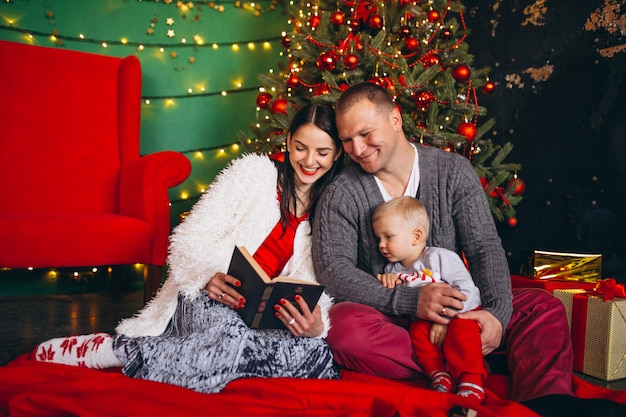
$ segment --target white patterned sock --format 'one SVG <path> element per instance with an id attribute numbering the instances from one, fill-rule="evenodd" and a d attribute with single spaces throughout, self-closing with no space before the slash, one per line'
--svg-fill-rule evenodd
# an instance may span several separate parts
<path id="1" fill-rule="evenodd" d="M 43 362 L 49 362 L 89 368 L 98 369 L 123 366 L 123 364 L 115 355 L 113 351 L 113 337 L 105 333 L 95 333 L 87 335 L 73 336 L 52 339 L 41 343 L 35 348 L 34 352 L 35 360 Z"/>

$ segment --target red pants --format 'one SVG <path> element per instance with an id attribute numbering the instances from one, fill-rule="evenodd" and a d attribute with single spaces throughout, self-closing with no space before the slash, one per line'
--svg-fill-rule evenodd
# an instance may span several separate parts
<path id="1" fill-rule="evenodd" d="M 508 367 L 512 374 L 511 400 L 523 401 L 551 394 L 563 394 L 572 395 L 573 354 L 565 310 L 561 302 L 550 294 L 540 289 L 513 289 L 513 314 L 505 333 L 501 349 L 506 351 Z M 410 379 L 418 377 L 422 370 L 415 361 L 408 331 L 408 322 L 382 314 L 372 307 L 344 301 L 332 307 L 330 311 L 332 326 L 327 339 L 338 364 L 349 369 L 392 379 Z"/>
<path id="2" fill-rule="evenodd" d="M 441 347 L 430 343 L 430 334 L 432 322 L 418 319 L 411 323 L 409 332 L 417 363 L 420 364 L 425 374 L 430 375 L 434 372 L 447 370 L 456 381 L 470 382 L 482 386 L 484 379 L 487 375 L 483 362 L 482 347 L 480 336 L 480 329 L 477 322 L 472 320 L 454 319 L 449 322 L 444 342 Z"/>

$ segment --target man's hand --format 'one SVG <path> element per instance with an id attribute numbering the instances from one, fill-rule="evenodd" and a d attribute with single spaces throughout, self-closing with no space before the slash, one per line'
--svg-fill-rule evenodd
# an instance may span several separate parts
<path id="1" fill-rule="evenodd" d="M 420 318 L 441 324 L 447 324 L 449 319 L 457 315 L 457 310 L 463 309 L 463 303 L 467 298 L 465 294 L 449 285 L 444 283 L 435 282 L 424 286 L 421 290 L 418 304 L 417 315 Z"/>
<path id="2" fill-rule="evenodd" d="M 486 310 L 475 310 L 458 314 L 457 318 L 472 320 L 475 320 L 478 324 L 481 330 L 482 350 L 483 355 L 487 355 L 499 347 L 502 341 L 503 331 L 502 324 L 496 317 Z"/>

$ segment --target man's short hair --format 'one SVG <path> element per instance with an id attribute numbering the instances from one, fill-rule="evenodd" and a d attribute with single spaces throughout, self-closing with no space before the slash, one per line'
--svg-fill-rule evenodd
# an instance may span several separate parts
<path id="1" fill-rule="evenodd" d="M 355 104 L 363 99 L 367 99 L 381 109 L 387 109 L 391 110 L 395 105 L 388 91 L 384 88 L 376 84 L 369 82 L 362 82 L 352 86 L 342 93 L 342 94 L 335 104 L 336 113 L 345 113 Z"/>

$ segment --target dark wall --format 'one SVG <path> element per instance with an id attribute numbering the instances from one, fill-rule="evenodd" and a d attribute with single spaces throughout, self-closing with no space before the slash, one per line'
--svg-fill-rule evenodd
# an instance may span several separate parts
<path id="1" fill-rule="evenodd" d="M 492 68 L 490 78 L 497 83 L 497 90 L 480 101 L 496 119 L 497 140 L 513 142 L 515 147 L 509 159 L 522 164 L 523 168 L 519 175 L 526 183 L 524 199 L 517 207 L 518 226 L 513 228 L 503 225 L 500 230 L 513 273 L 519 269 L 522 251 L 535 249 L 603 254 L 603 275 L 626 281 L 626 48 L 621 52 L 610 48 L 626 44 L 626 7 L 623 2 L 613 15 L 603 1 L 578 1 L 562 0 L 484 1 L 474 0 L 464 2 L 467 7 L 467 25 L 472 31 L 468 41 L 475 58 L 474 67 L 488 66 Z"/>

